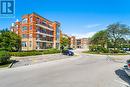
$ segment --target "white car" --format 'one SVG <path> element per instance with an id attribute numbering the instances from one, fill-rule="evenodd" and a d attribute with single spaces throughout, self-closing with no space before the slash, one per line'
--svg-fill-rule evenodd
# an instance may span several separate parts
<path id="1" fill-rule="evenodd" d="M 124 64 L 124 69 L 128 76 L 130 76 L 130 60 L 127 60 L 127 64 L 125 66 Z"/>

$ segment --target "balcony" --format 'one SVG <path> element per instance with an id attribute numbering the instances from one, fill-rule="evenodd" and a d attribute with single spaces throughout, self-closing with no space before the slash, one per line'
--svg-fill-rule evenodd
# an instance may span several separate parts
<path id="1" fill-rule="evenodd" d="M 50 27 L 44 24 L 36 24 L 36 26 L 47 29 L 51 31 L 52 31 L 54 30 Z"/>
<path id="2" fill-rule="evenodd" d="M 53 39 L 52 41 L 47 40 L 43 38 L 36 38 L 36 41 L 39 42 L 44 42 L 53 43 Z"/>
<path id="3" fill-rule="evenodd" d="M 51 37 L 53 37 L 53 35 L 48 34 L 37 31 L 36 33 L 39 34 Z"/>
<path id="4" fill-rule="evenodd" d="M 35 41 L 40 42 L 44 42 L 49 43 L 53 43 L 53 41 L 47 41 L 38 39 Z"/>

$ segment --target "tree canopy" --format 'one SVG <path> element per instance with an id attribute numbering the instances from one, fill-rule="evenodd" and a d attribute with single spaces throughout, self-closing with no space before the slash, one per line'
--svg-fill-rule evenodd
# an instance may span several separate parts
<path id="1" fill-rule="evenodd" d="M 69 45 L 69 39 L 65 37 L 61 37 L 61 38 L 60 42 L 61 46 L 65 47 Z"/>
<path id="2" fill-rule="evenodd" d="M 102 30 L 98 32 L 91 38 L 91 43 L 96 45 L 100 45 L 104 47 L 107 42 L 107 31 L 106 30 Z"/>
<path id="3" fill-rule="evenodd" d="M 21 48 L 21 39 L 18 35 L 13 32 L 7 30 L 3 30 L 1 31 L 0 32 L 0 48 L 1 50 L 12 51 L 19 51 Z"/>
<path id="4" fill-rule="evenodd" d="M 123 40 L 124 43 L 124 40 L 129 39 L 127 37 L 130 33 L 130 29 L 127 25 L 118 23 L 114 23 L 116 24 L 112 24 L 107 27 L 107 32 L 108 38 L 112 45 L 113 45 L 114 49 L 118 47 L 119 46 L 119 42 L 120 44 Z M 122 42 L 122 44 L 123 44 L 123 43 Z"/>
<path id="5" fill-rule="evenodd" d="M 93 36 L 91 39 L 91 42 L 92 46 L 90 47 L 94 47 L 94 51 L 96 47 L 97 50 L 97 47 L 105 48 L 106 50 L 113 49 L 114 49 L 115 52 L 118 48 L 118 50 L 123 50 L 121 49 L 130 47 L 129 43 L 130 39 L 129 41 L 130 37 L 129 38 L 130 34 L 130 27 L 124 24 L 116 23 L 110 25 L 106 28 L 108 29 L 102 30 L 98 32 L 94 35 Z"/>

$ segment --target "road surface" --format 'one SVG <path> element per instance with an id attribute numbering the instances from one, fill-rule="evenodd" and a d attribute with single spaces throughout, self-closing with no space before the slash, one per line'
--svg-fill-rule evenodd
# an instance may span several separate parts
<path id="1" fill-rule="evenodd" d="M 58 60 L 49 62 L 36 64 L 32 65 L 19 67 L 10 69 L 2 70 L 0 70 L 0 87 L 127 87 L 124 85 L 121 84 L 126 84 L 126 85 L 130 83 L 129 77 L 126 75 L 122 69 L 123 63 L 119 61 L 118 62 L 114 61 L 107 56 L 83 54 L 78 55 L 80 56 L 75 56 L 74 58 Z"/>

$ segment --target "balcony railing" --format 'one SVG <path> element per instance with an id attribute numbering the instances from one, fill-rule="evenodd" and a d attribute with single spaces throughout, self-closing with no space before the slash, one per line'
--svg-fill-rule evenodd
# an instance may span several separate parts
<path id="1" fill-rule="evenodd" d="M 35 33 L 47 36 L 53 37 L 53 35 L 40 32 L 41 31 L 38 31 Z"/>
<path id="2" fill-rule="evenodd" d="M 52 27 L 47 26 L 43 24 L 36 24 L 36 26 L 47 29 L 51 31 L 53 31 Z"/>
<path id="3" fill-rule="evenodd" d="M 36 38 L 36 41 L 39 42 L 46 42 L 53 43 L 53 40 L 49 40 L 41 38 Z"/>
<path id="4" fill-rule="evenodd" d="M 36 40 L 38 42 L 42 42 L 53 43 L 52 41 L 48 41 Z"/>

